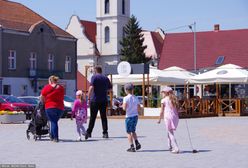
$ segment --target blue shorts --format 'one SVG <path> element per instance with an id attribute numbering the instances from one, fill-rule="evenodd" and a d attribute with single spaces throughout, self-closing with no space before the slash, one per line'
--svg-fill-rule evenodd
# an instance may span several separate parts
<path id="1" fill-rule="evenodd" d="M 133 116 L 135 117 L 127 117 L 125 120 L 126 132 L 129 133 L 134 133 L 136 131 L 136 127 L 138 120 L 138 116 Z"/>

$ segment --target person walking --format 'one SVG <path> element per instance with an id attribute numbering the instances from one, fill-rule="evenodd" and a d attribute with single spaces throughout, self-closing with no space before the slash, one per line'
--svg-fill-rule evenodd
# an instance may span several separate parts
<path id="1" fill-rule="evenodd" d="M 77 132 L 79 136 L 77 140 L 80 141 L 81 141 L 81 135 L 85 136 L 86 132 L 86 131 L 83 124 L 87 123 L 87 103 L 85 99 L 85 94 L 80 90 L 79 89 L 76 93 L 76 100 L 75 100 L 73 105 L 71 118 L 73 121 L 73 117 L 75 117 L 77 129 Z"/>
<path id="2" fill-rule="evenodd" d="M 138 140 L 136 132 L 136 127 L 138 120 L 138 113 L 140 110 L 140 106 L 138 98 L 134 95 L 133 94 L 133 85 L 129 83 L 125 85 L 125 91 L 127 95 L 123 99 L 123 108 L 126 112 L 126 116 L 125 123 L 127 135 L 130 146 L 130 148 L 126 150 L 129 152 L 135 152 L 135 151 L 140 149 L 141 147 L 141 145 Z M 136 148 L 134 148 L 133 140 L 135 142 Z"/>
<path id="3" fill-rule="evenodd" d="M 160 116 L 158 122 L 159 123 L 160 123 L 162 118 L 164 118 L 165 125 L 167 130 L 168 144 L 169 149 L 171 152 L 176 154 L 179 153 L 179 149 L 177 144 L 176 139 L 174 135 L 174 131 L 175 131 L 178 125 L 179 121 L 178 110 L 177 110 L 179 105 L 176 97 L 173 93 L 173 91 L 171 87 L 167 87 L 167 86 L 162 89 L 163 98 L 161 101 L 161 107 Z"/>
<path id="4" fill-rule="evenodd" d="M 41 92 L 41 98 L 42 100 L 45 104 L 45 111 L 49 121 L 50 121 L 51 125 L 50 131 L 50 135 L 51 141 L 58 142 L 59 142 L 58 126 L 58 122 L 63 113 L 64 107 L 64 101 L 63 103 L 64 97 L 64 88 L 62 85 L 58 84 L 59 78 L 59 77 L 53 75 L 49 77 L 48 82 L 50 84 L 45 85 Z"/>
<path id="5" fill-rule="evenodd" d="M 98 111 L 100 111 L 100 113 L 102 124 L 103 134 L 103 138 L 107 138 L 109 137 L 108 132 L 108 125 L 106 111 L 108 99 L 107 98 L 108 91 L 110 91 L 112 90 L 112 86 L 109 79 L 106 76 L 102 75 L 102 70 L 101 66 L 97 66 L 94 68 L 95 74 L 92 76 L 88 93 L 88 98 L 90 106 L 90 119 L 87 131 L 85 137 L 86 140 L 91 137 L 91 134 L 93 130 Z"/>

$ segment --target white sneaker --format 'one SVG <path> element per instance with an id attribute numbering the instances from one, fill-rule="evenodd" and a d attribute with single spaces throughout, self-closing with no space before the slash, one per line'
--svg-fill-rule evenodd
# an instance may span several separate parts
<path id="1" fill-rule="evenodd" d="M 81 141 L 81 137 L 80 135 L 77 139 L 77 141 Z"/>
<path id="2" fill-rule="evenodd" d="M 177 149 L 175 149 L 170 152 L 174 154 L 179 154 L 179 149 L 175 150 Z"/>

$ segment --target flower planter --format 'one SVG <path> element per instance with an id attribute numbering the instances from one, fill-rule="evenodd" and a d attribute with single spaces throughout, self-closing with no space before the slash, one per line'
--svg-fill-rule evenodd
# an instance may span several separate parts
<path id="1" fill-rule="evenodd" d="M 3 114 L 5 115 L 0 115 L 0 123 L 14 123 L 23 122 L 23 124 L 26 119 L 26 115 L 25 114 L 21 114 L 13 115 Z"/>

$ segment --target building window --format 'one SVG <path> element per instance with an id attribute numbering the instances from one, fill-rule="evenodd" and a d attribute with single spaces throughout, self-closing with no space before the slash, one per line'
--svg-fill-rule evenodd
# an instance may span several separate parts
<path id="1" fill-rule="evenodd" d="M 110 41 L 110 30 L 108 26 L 106 27 L 105 28 L 105 43 L 111 42 Z"/>
<path id="2" fill-rule="evenodd" d="M 33 52 L 31 52 L 30 55 L 30 69 L 33 70 L 37 69 L 37 54 Z"/>
<path id="3" fill-rule="evenodd" d="M 27 96 L 28 94 L 28 86 L 26 85 L 22 85 L 21 88 L 21 96 Z"/>
<path id="4" fill-rule="evenodd" d="M 10 50 L 8 60 L 8 69 L 14 70 L 15 68 L 16 70 L 16 51 L 12 50 Z"/>
<path id="5" fill-rule="evenodd" d="M 66 56 L 65 65 L 65 72 L 71 72 L 71 57 L 70 56 Z"/>
<path id="6" fill-rule="evenodd" d="M 122 38 L 125 38 L 126 37 L 125 28 L 126 27 L 123 27 L 122 32 Z"/>
<path id="7" fill-rule="evenodd" d="M 125 15 L 125 0 L 122 0 L 122 14 Z"/>
<path id="8" fill-rule="evenodd" d="M 110 8 L 110 4 L 109 0 L 105 0 L 105 14 L 109 14 Z"/>
<path id="9" fill-rule="evenodd" d="M 11 85 L 3 85 L 3 94 L 7 95 L 11 95 Z"/>
<path id="10" fill-rule="evenodd" d="M 0 94 L 2 94 L 2 80 L 0 78 Z"/>
<path id="11" fill-rule="evenodd" d="M 49 54 L 48 57 L 48 69 L 49 71 L 53 71 L 54 69 L 54 55 L 53 54 Z"/>

